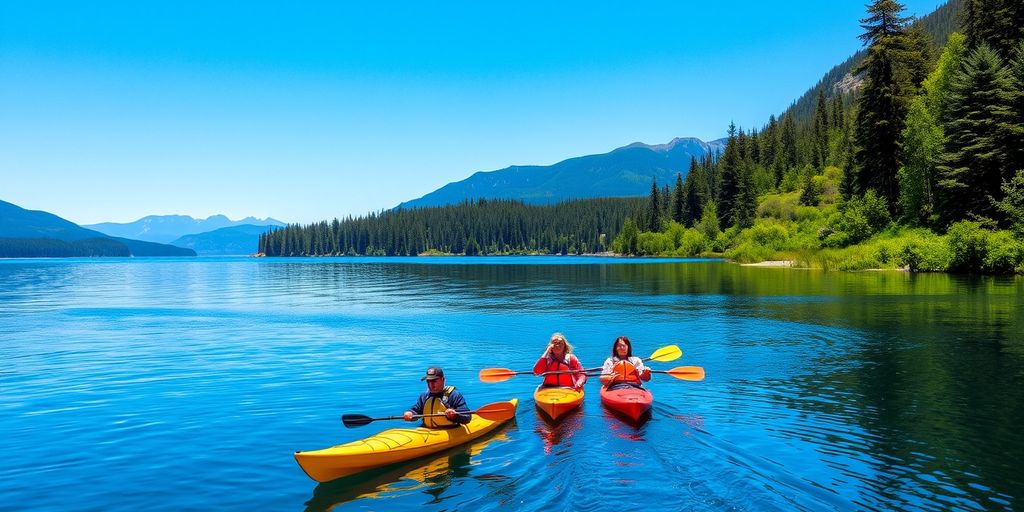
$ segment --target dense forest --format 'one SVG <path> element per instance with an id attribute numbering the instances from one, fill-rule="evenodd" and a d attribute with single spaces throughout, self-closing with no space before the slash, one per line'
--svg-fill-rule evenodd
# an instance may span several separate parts
<path id="1" fill-rule="evenodd" d="M 965 0 L 948 4 L 917 24 L 902 15 L 903 7 L 893 0 L 875 0 L 861 23 L 866 52 L 834 86 L 817 85 L 812 114 L 799 102 L 777 120 L 773 115 L 764 127 L 747 131 L 730 126 L 726 148 L 719 159 L 692 172 L 671 191 L 653 186 L 646 213 L 632 219 L 612 246 L 621 253 L 691 255 L 711 251 L 742 261 L 791 259 L 802 265 L 838 268 L 908 267 L 912 269 L 1004 273 L 1024 271 L 1024 63 L 1024 2 L 1005 0 Z M 676 199 L 667 208 L 661 197 L 668 193 Z M 956 26 L 961 32 L 943 32 Z"/>
<path id="2" fill-rule="evenodd" d="M 390 210 L 361 217 L 302 226 L 291 225 L 260 235 L 259 252 L 268 256 L 362 255 L 391 256 L 413 256 L 423 254 L 497 255 L 502 254 L 586 254 L 606 251 L 626 219 L 643 210 L 644 199 L 635 197 L 574 200 L 552 205 L 530 205 L 510 200 L 478 200 L 450 206 Z"/>
<path id="3" fill-rule="evenodd" d="M 689 172 L 672 183 L 652 183 L 649 198 L 576 201 L 550 206 L 527 206 L 514 201 L 481 201 L 446 207 L 390 211 L 345 220 L 279 229 L 260 237 L 260 252 L 269 255 L 355 255 L 589 253 L 611 250 L 619 254 L 690 256 L 717 253 L 738 261 L 789 260 L 801 266 L 844 269 L 905 267 L 914 270 L 998 273 L 1024 272 L 1024 3 L 1017 0 L 953 0 L 919 21 L 903 16 L 903 6 L 894 0 L 874 0 L 860 21 L 865 49 L 836 67 L 780 116 L 753 130 L 730 126 L 724 152 L 691 162 Z"/>
<path id="4" fill-rule="evenodd" d="M 0 238 L 0 258 L 50 257 L 127 257 L 132 255 L 130 249 L 124 244 L 110 238 L 99 238 L 71 241 L 43 238 Z"/>

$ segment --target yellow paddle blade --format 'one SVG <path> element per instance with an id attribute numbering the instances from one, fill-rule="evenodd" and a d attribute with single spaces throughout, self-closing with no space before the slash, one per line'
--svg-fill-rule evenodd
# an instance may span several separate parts
<path id="1" fill-rule="evenodd" d="M 682 380 L 699 381 L 703 380 L 705 376 L 705 372 L 704 368 L 696 366 L 684 366 L 678 367 L 663 372 L 667 374 Z"/>
<path id="2" fill-rule="evenodd" d="M 497 402 L 488 404 L 474 411 L 475 414 L 485 419 L 493 421 L 504 421 L 510 419 L 514 416 L 516 409 L 515 403 L 507 402 Z"/>
<path id="3" fill-rule="evenodd" d="M 675 345 L 668 345 L 657 350 L 648 358 L 651 360 L 662 362 L 672 361 L 681 357 L 682 353 L 681 349 Z"/>

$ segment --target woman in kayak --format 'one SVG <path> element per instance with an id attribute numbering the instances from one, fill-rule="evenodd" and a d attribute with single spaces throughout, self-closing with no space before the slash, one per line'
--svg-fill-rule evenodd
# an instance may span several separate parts
<path id="1" fill-rule="evenodd" d="M 651 377 L 650 369 L 645 366 L 640 358 L 632 355 L 631 342 L 627 336 L 619 336 L 613 344 L 612 354 L 604 363 L 600 380 L 602 385 L 612 389 L 616 389 L 624 387 L 642 387 L 642 381 L 649 381 Z"/>
<path id="2" fill-rule="evenodd" d="M 552 335 L 545 351 L 534 366 L 533 373 L 537 375 L 553 372 L 564 372 L 566 373 L 549 374 L 544 376 L 543 387 L 571 387 L 578 391 L 581 390 L 587 378 L 582 365 L 578 358 L 572 354 L 573 348 L 563 334 L 557 332 Z"/>
<path id="3" fill-rule="evenodd" d="M 471 418 L 470 411 L 462 394 L 452 386 L 445 386 L 445 380 L 443 370 L 438 367 L 431 367 L 426 370 L 426 374 L 421 380 L 427 380 L 427 392 L 421 394 L 418 400 L 403 416 L 406 421 L 413 421 L 415 415 L 445 414 L 441 416 L 422 416 L 422 423 L 424 427 L 433 428 L 449 428 L 462 424 L 470 423 Z"/>

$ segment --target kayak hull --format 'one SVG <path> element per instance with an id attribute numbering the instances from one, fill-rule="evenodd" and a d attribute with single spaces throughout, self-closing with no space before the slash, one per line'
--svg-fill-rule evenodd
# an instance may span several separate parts
<path id="1" fill-rule="evenodd" d="M 643 388 L 625 388 L 612 390 L 602 387 L 600 391 L 601 400 L 602 404 L 610 410 L 623 416 L 633 421 L 634 423 L 639 422 L 642 417 L 650 411 L 653 401 L 653 396 L 651 392 Z"/>
<path id="2" fill-rule="evenodd" d="M 583 390 L 577 391 L 575 389 L 567 387 L 538 387 L 534 393 L 534 399 L 537 408 L 552 420 L 557 420 L 569 412 L 577 408 L 582 404 L 585 394 Z"/>
<path id="3" fill-rule="evenodd" d="M 469 442 L 490 432 L 508 421 L 490 421 L 473 414 L 470 423 L 447 429 L 434 429 L 423 427 L 390 429 L 366 438 L 320 450 L 295 452 L 294 456 L 299 466 L 312 479 L 319 482 L 325 482 L 380 467 L 417 458 Z M 509 401 L 515 408 L 519 400 L 513 399 Z"/>

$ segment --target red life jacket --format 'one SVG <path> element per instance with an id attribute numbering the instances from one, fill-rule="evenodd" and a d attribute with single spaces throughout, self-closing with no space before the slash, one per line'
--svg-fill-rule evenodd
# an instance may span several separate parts
<path id="1" fill-rule="evenodd" d="M 543 385 L 545 386 L 556 386 L 573 387 L 578 374 L 570 373 L 561 373 L 552 375 L 545 375 Z M 568 371 L 574 369 L 568 364 L 576 358 L 571 354 L 567 354 L 563 360 L 555 360 L 549 355 L 546 359 L 544 372 Z"/>

